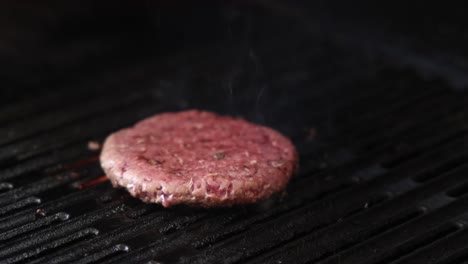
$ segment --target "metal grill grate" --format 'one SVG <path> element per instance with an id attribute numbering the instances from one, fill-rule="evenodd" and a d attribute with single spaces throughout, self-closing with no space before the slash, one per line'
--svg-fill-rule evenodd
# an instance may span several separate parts
<path id="1" fill-rule="evenodd" d="M 2 107 L 0 116 L 0 263 L 374 263 L 432 263 L 455 264 L 467 262 L 468 185 L 467 93 L 451 91 L 442 81 L 424 80 L 410 70 L 396 70 L 381 62 L 370 62 L 349 50 L 306 34 L 293 38 L 297 33 L 284 24 L 278 31 L 261 33 L 269 35 L 242 39 L 241 43 L 229 43 L 208 52 L 195 51 L 166 61 L 156 67 L 170 74 L 153 75 L 155 65 L 146 61 L 131 69 L 120 69 L 111 83 L 104 78 L 104 85 L 96 92 L 98 83 L 83 89 L 59 90 Z M 248 119 L 275 127 L 291 137 L 300 151 L 301 171 L 288 188 L 288 195 L 257 205 L 224 209 L 164 208 L 131 198 L 125 191 L 111 188 L 98 164 L 98 152 L 88 149 L 89 140 L 100 142 L 111 132 L 158 112 L 190 108 L 206 108 L 224 113 L 244 115 Z M 272 22 L 262 17 L 249 22 L 260 28 Z M 138 82 L 122 80 L 136 72 Z"/>
<path id="2" fill-rule="evenodd" d="M 396 263 L 426 259 L 428 263 L 445 258 L 453 259 L 452 264 L 464 258 L 464 243 L 455 243 L 465 237 L 466 207 L 466 179 L 468 155 L 465 124 L 466 98 L 426 81 L 416 82 L 401 72 L 389 72 L 367 81 L 366 88 L 354 87 L 355 95 L 334 103 L 338 112 L 335 116 L 336 134 L 327 138 L 323 145 L 317 148 L 318 139 L 310 139 L 305 132 L 315 123 L 301 123 L 291 135 L 301 150 L 301 175 L 293 180 L 288 190 L 289 195 L 271 205 L 241 208 L 204 210 L 184 208 L 164 209 L 156 205 L 146 205 L 128 196 L 124 191 L 113 189 L 107 181 L 103 181 L 96 154 L 86 148 L 88 139 L 102 140 L 105 134 L 157 111 L 156 102 L 143 90 L 125 98 L 116 110 L 112 97 L 94 97 L 87 105 L 98 105 L 97 109 L 91 107 L 63 121 L 59 118 L 67 112 L 52 112 L 28 118 L 8 125 L 3 142 L 0 199 L 0 257 L 6 263 L 30 262 L 35 263 L 91 263 L 95 261 L 114 263 L 138 263 L 152 260 L 161 262 L 216 263 L 222 260 L 226 263 L 304 263 L 308 262 L 335 263 Z M 402 89 L 386 90 L 381 84 L 388 74 L 414 86 L 411 90 Z M 308 106 L 316 121 L 319 112 L 326 112 L 318 106 Z M 42 117 L 52 122 L 37 127 L 33 124 Z M 31 130 L 15 133 L 31 123 Z"/>

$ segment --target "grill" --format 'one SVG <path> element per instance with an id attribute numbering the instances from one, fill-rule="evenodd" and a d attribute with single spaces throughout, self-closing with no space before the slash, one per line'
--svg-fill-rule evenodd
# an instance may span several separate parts
<path id="1" fill-rule="evenodd" d="M 68 37 L 74 41 L 59 39 L 60 49 L 47 50 L 41 45 L 32 59 L 45 60 L 48 70 L 21 63 L 31 54 L 15 53 L 6 46 L 0 46 L 1 54 L 15 54 L 4 60 L 18 63 L 5 69 L 3 105 L 0 114 L 0 263 L 336 263 L 468 263 L 467 232 L 468 216 L 468 136 L 468 94 L 452 89 L 451 75 L 434 78 L 423 77 L 418 64 L 398 65 L 381 53 L 356 48 L 356 41 L 343 35 L 339 38 L 332 37 L 311 26 L 311 21 L 296 18 L 296 9 L 287 9 L 287 14 L 278 14 L 279 8 L 227 4 L 209 8 L 204 19 L 187 17 L 176 27 L 194 45 L 189 48 L 169 48 L 161 38 L 175 39 L 162 29 L 157 36 L 141 37 L 154 29 L 145 27 L 138 32 L 124 25 L 131 22 L 133 27 L 145 24 L 147 20 L 132 17 L 122 21 L 121 12 L 109 23 L 109 17 L 86 21 L 90 27 L 103 25 L 90 35 Z M 106 135 L 155 113 L 200 107 L 226 114 L 242 116 L 252 121 L 274 127 L 292 138 L 300 153 L 300 173 L 292 181 L 285 195 L 254 205 L 230 208 L 204 209 L 180 207 L 167 209 L 132 198 L 124 190 L 112 188 L 99 166 L 99 152 L 88 147 L 91 142 L 102 142 Z M 212 38 L 205 38 L 207 32 L 201 27 L 214 23 L 222 29 Z M 164 25 L 173 25 L 174 7 L 165 6 L 169 15 L 160 14 Z M 169 49 L 168 54 L 155 54 L 151 45 L 156 44 Z M 95 33 L 110 32 L 106 26 L 117 22 L 117 29 L 105 35 Z M 109 40 L 121 43 L 109 52 Z M 143 47 L 134 39 L 147 42 Z M 86 8 L 75 12 L 92 12 Z M 32 78 L 22 79 L 22 73 Z M 195 36 L 203 36 L 201 43 Z"/>

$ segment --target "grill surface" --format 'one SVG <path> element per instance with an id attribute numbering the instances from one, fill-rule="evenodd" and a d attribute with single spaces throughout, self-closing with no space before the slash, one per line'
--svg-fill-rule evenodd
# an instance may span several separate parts
<path id="1" fill-rule="evenodd" d="M 110 69 L 82 74 L 80 83 L 74 82 L 75 66 L 63 71 L 61 79 L 70 89 L 42 89 L 20 97 L 11 91 L 2 98 L 9 101 L 0 112 L 0 263 L 375 263 L 468 263 L 467 231 L 468 217 L 468 126 L 467 93 L 454 91 L 443 81 L 423 78 L 415 72 L 367 55 L 363 52 L 318 36 L 293 19 L 275 17 L 264 10 L 254 9 L 241 15 L 231 6 L 228 27 L 231 32 L 215 45 L 183 52 L 177 56 L 141 58 L 130 61 L 125 57 Z M 233 115 L 240 115 L 252 121 L 274 127 L 291 137 L 300 151 L 301 173 L 290 184 L 287 196 L 253 206 L 207 210 L 181 207 L 166 209 L 131 198 L 125 191 L 111 188 L 98 164 L 98 152 L 87 149 L 89 140 L 101 142 L 107 134 L 157 112 L 201 108 Z M 27 88 L 48 86 L 45 82 L 24 84 Z M 72 48 L 77 53 L 90 48 L 88 44 Z M 93 35 L 93 44 L 98 51 L 101 39 Z"/>

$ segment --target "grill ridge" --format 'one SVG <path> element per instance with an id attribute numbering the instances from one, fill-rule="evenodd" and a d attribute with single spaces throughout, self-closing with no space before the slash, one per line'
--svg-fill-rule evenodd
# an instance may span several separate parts
<path id="1" fill-rule="evenodd" d="M 145 60 L 133 58 L 133 53 L 113 56 L 125 46 L 140 48 L 131 37 L 118 47 L 108 48 L 116 39 L 94 43 L 96 36 L 82 39 L 74 47 L 71 42 L 51 55 L 64 57 L 49 62 L 56 63 L 81 54 L 104 52 L 100 58 L 83 58 L 83 69 L 69 66 L 52 85 L 68 84 L 67 77 L 76 82 L 69 91 L 54 88 L 48 92 L 0 107 L 0 217 L 0 263 L 328 263 L 415 263 L 419 262 L 454 264 L 468 261 L 465 241 L 468 237 L 466 204 L 468 200 L 466 175 L 468 169 L 466 93 L 452 92 L 444 81 L 425 79 L 415 72 L 380 60 L 368 61 L 354 48 L 307 33 L 295 38 L 303 29 L 287 19 L 271 24 L 267 14 L 256 16 L 240 11 L 230 22 L 231 30 L 240 30 L 241 41 L 221 41 L 215 46 L 191 47 L 192 51 L 164 60 L 139 50 Z M 292 138 L 300 151 L 301 173 L 288 185 L 287 194 L 261 204 L 220 209 L 207 209 L 180 207 L 167 209 L 142 203 L 121 189 L 114 189 L 105 178 L 98 161 L 98 152 L 87 149 L 89 139 L 101 142 L 110 133 L 155 113 L 201 107 L 223 113 L 243 116 L 276 128 Z M 268 27 L 268 34 L 259 29 L 262 25 Z M 114 64 L 103 72 L 97 69 Z"/>

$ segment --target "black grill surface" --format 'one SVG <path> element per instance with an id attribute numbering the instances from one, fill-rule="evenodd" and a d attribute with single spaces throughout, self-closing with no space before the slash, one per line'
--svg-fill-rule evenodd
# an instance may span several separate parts
<path id="1" fill-rule="evenodd" d="M 148 53 L 151 47 L 132 42 L 125 26 L 112 36 L 120 41 L 114 53 L 108 51 L 107 37 L 96 34 L 75 37 L 60 44 L 60 54 L 54 49 L 33 56 L 37 61 L 48 57 L 47 70 L 37 73 L 38 65 L 24 65 L 21 73 L 15 65 L 5 70 L 9 77 L 0 112 L 0 263 L 320 263 L 439 263 L 449 264 L 468 263 L 468 128 L 468 94 L 454 90 L 441 78 L 422 77 L 418 71 L 390 63 L 383 58 L 352 46 L 342 39 L 330 37 L 301 19 L 290 19 L 291 10 L 285 15 L 277 15 L 278 8 L 238 7 L 212 9 L 209 14 L 222 12 L 220 23 L 228 33 L 206 43 L 165 54 Z M 249 120 L 274 127 L 292 138 L 300 153 L 300 172 L 292 181 L 285 195 L 256 205 L 230 208 L 206 209 L 180 207 L 165 209 L 158 205 L 145 204 L 129 196 L 124 190 L 112 188 L 99 166 L 99 150 L 91 150 L 88 146 L 92 141 L 100 143 L 110 133 L 157 112 L 199 108 L 243 117 Z M 17 62 L 30 55 L 16 51 Z M 206 19 L 216 21 L 218 15 Z"/>

